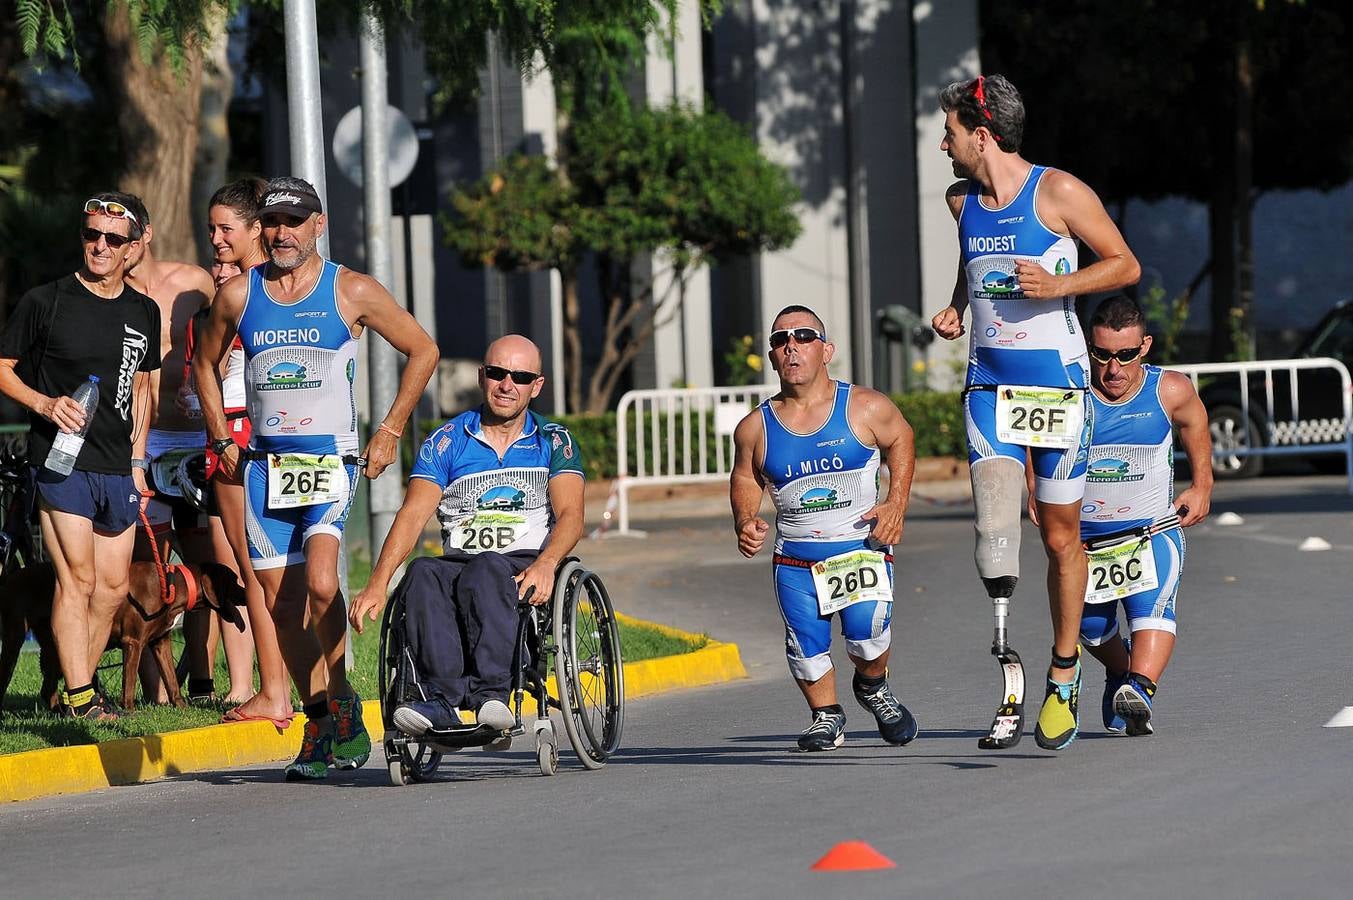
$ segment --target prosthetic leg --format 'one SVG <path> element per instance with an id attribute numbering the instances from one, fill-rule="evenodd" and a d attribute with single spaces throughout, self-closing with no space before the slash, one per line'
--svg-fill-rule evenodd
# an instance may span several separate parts
<path id="1" fill-rule="evenodd" d="M 996 713 L 988 735 L 979 740 L 979 749 L 996 750 L 1012 748 L 1020 742 L 1023 729 L 1025 680 L 1022 662 L 1017 652 L 1010 647 L 1007 640 L 1007 619 L 1009 611 L 1009 599 L 1013 594 L 1018 578 L 1014 576 L 983 579 L 991 596 L 995 621 L 993 642 L 991 651 L 1002 668 L 1003 682 L 1003 700 Z"/>
<path id="2" fill-rule="evenodd" d="M 1002 699 L 987 735 L 979 740 L 979 748 L 989 750 L 1009 749 L 1020 743 L 1023 730 L 1025 680 L 1022 662 L 1017 652 L 1009 646 L 1007 625 L 1010 600 L 1019 579 L 1020 516 L 1024 484 L 1024 469 L 1019 461 L 1005 457 L 994 457 L 977 461 L 970 469 L 976 510 L 976 560 L 978 571 L 993 606 L 994 636 L 991 651 L 1001 667 L 1003 680 Z"/>

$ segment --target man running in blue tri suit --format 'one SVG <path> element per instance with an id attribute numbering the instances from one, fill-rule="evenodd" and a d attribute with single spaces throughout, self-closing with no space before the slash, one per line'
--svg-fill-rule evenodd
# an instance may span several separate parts
<path id="1" fill-rule="evenodd" d="M 735 429 L 735 462 L 729 484 L 739 551 L 749 559 L 762 549 L 769 526 L 759 513 L 763 489 L 769 489 L 777 514 L 773 570 L 776 595 L 784 621 L 787 664 L 812 711 L 812 722 L 797 741 L 801 751 L 830 751 L 844 743 L 845 712 L 838 702 L 830 650 L 832 617 L 839 612 L 842 632 L 854 667 L 853 690 L 858 703 L 874 715 L 881 736 L 890 744 L 905 745 L 919 732 L 913 716 L 897 699 L 887 682 L 893 590 L 892 545 L 900 542 L 915 462 L 913 431 L 894 403 L 878 391 L 833 380 L 826 369 L 835 351 L 820 318 L 805 306 L 783 308 L 771 324 L 769 360 L 780 378 L 780 392 L 745 417 Z M 878 476 L 881 456 L 891 475 L 887 496 L 878 500 Z"/>
<path id="2" fill-rule="evenodd" d="M 406 495 L 365 587 L 353 600 L 349 620 L 359 632 L 384 609 L 390 581 L 413 549 L 428 519 L 436 512 L 443 537 L 443 556 L 414 559 L 395 591 L 403 596 L 409 647 L 426 699 L 399 705 L 391 715 L 397 729 L 415 738 L 460 724 L 459 709 L 475 709 L 477 723 L 504 732 L 516 721 L 508 703 L 521 599 L 540 606 L 552 598 L 556 570 L 581 538 L 584 518 L 584 475 L 580 450 L 567 429 L 528 410 L 545 383 L 539 349 L 523 335 L 506 335 L 489 345 L 478 375 L 484 403 L 451 419 L 427 438 L 413 467 Z"/>
<path id="3" fill-rule="evenodd" d="M 1107 668 L 1102 710 L 1106 729 L 1135 736 L 1151 734 L 1152 699 L 1175 644 L 1177 592 L 1186 548 L 1182 529 L 1201 522 L 1209 512 L 1212 486 L 1211 443 L 1207 413 L 1189 377 L 1143 363 L 1152 343 L 1140 305 L 1118 294 L 1101 302 L 1090 322 L 1091 396 L 1095 420 L 1080 527 L 1089 551 L 1089 578 L 1081 627 L 1081 641 Z M 1192 485 L 1175 498 L 1172 426 L 1177 428 L 1191 468 Z M 1117 607 L 1121 599 L 1131 636 L 1131 647 L 1119 634 Z"/>
<path id="4" fill-rule="evenodd" d="M 315 189 L 302 179 L 286 177 L 269 181 L 259 213 L 269 261 L 228 282 L 218 291 L 192 363 L 207 430 L 225 478 L 233 478 L 242 461 L 250 558 L 275 621 L 284 659 L 302 700 L 307 720 L 299 757 L 284 771 L 288 781 L 326 778 L 328 767 L 357 768 L 369 757 L 370 740 L 362 721 L 362 703 L 347 681 L 345 659 L 346 617 L 338 580 L 340 538 L 356 484 L 358 465 L 357 403 L 354 391 L 358 337 L 368 327 L 408 356 L 396 398 L 369 440 L 365 455 L 366 477 L 375 478 L 395 459 L 400 433 L 438 362 L 437 345 L 376 280 L 321 258 L 315 248 L 327 224 Z M 246 396 L 253 429 L 249 450 L 242 453 L 231 437 L 223 406 L 219 367 L 237 333 L 244 347 Z"/>
<path id="5" fill-rule="evenodd" d="M 999 75 L 950 84 L 939 97 L 947 122 L 942 146 L 961 180 L 948 189 L 947 200 L 958 225 L 961 257 L 952 303 L 932 319 L 937 334 L 952 341 L 964 333 L 963 312 L 971 306 L 972 329 L 964 405 L 976 518 L 976 563 L 997 617 L 993 649 L 1006 671 L 1006 692 L 990 733 L 978 746 L 1000 750 L 1017 744 L 1023 729 L 1023 666 L 1006 642 L 1006 616 L 1018 577 L 1021 499 L 1026 456 L 1032 456 L 1043 543 L 1049 561 L 1048 582 L 1053 629 L 1052 663 L 1035 735 L 1040 748 L 1061 749 L 1070 744 L 1077 734 L 1080 675 L 1078 635 L 1086 575 L 1085 558 L 1079 535 L 1079 516 L 1092 418 L 1084 396 L 1089 381 L 1085 347 L 1074 309 L 1074 295 L 1117 289 L 1138 281 L 1140 267 L 1093 190 L 1069 174 L 1028 162 L 1020 156 L 1025 114 L 1019 93 L 1008 80 Z M 1099 260 L 1085 267 L 1078 265 L 1077 239 L 1090 247 Z"/>

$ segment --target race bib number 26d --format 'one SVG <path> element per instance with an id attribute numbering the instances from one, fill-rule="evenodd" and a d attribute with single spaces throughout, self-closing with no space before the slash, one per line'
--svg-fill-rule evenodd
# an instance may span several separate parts
<path id="1" fill-rule="evenodd" d="M 812 564 L 811 571 L 817 595 L 820 614 L 825 616 L 851 605 L 866 601 L 892 602 L 892 586 L 883 552 L 859 550 L 840 554 Z"/>
<path id="2" fill-rule="evenodd" d="M 1017 445 L 1062 448 L 1078 447 L 1083 417 L 1084 392 L 1076 389 L 1002 385 L 997 387 L 996 420 L 996 437 L 1000 441 Z"/>

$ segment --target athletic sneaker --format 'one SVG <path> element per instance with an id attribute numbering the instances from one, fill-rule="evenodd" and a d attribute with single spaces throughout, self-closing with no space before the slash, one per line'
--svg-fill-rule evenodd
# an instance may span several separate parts
<path id="1" fill-rule="evenodd" d="M 1154 734 L 1154 730 L 1150 720 L 1152 711 L 1152 700 L 1155 690 L 1149 681 L 1138 676 L 1129 676 L 1117 690 L 1113 698 L 1114 709 L 1124 719 L 1126 734 L 1130 736 L 1142 736 Z"/>
<path id="2" fill-rule="evenodd" d="M 443 698 L 438 696 L 428 700 L 408 702 L 396 708 L 392 716 L 395 726 L 403 733 L 412 737 L 420 737 L 430 730 L 446 730 L 461 724 L 458 712 Z"/>
<path id="3" fill-rule="evenodd" d="M 1102 717 L 1105 730 L 1115 734 L 1122 734 L 1126 727 L 1125 720 L 1115 711 L 1115 696 L 1117 691 L 1126 681 L 1126 673 L 1113 673 L 1106 670 L 1105 677 L 1105 684 L 1102 699 Z"/>
<path id="4" fill-rule="evenodd" d="M 914 718 L 907 708 L 901 704 L 893 693 L 889 684 L 885 681 L 872 692 L 865 692 L 857 678 L 854 682 L 854 695 L 858 703 L 874 715 L 881 737 L 887 742 L 894 745 L 906 745 L 918 735 L 918 726 Z"/>
<path id="5" fill-rule="evenodd" d="M 83 711 L 77 713 L 76 708 L 68 704 L 63 706 L 64 713 L 67 717 L 94 722 L 116 722 L 120 717 L 119 713 L 113 705 L 99 696 Z"/>
<path id="6" fill-rule="evenodd" d="M 512 728 L 517 720 L 505 702 L 498 699 L 489 699 L 479 708 L 476 718 L 477 724 L 487 726 L 499 731 L 504 731 Z"/>
<path id="7" fill-rule="evenodd" d="M 1064 684 L 1048 679 L 1045 699 L 1039 715 L 1035 731 L 1035 741 L 1040 748 L 1050 750 L 1060 750 L 1070 745 L 1076 738 L 1079 724 L 1078 707 L 1081 682 L 1080 650 L 1078 645 L 1077 657 L 1072 680 Z"/>
<path id="8" fill-rule="evenodd" d="M 812 723 L 800 736 L 797 743 L 801 751 L 809 752 L 834 750 L 843 744 L 845 739 L 844 728 L 846 719 L 843 712 L 826 709 L 814 710 Z"/>
<path id="9" fill-rule="evenodd" d="M 352 697 L 330 699 L 329 707 L 334 723 L 333 755 L 336 767 L 345 770 L 359 768 L 368 761 L 371 750 L 371 741 L 363 720 L 363 708 L 361 698 L 354 693 Z"/>
<path id="10" fill-rule="evenodd" d="M 333 743 L 332 716 L 321 720 L 308 720 L 304 727 L 302 747 L 296 759 L 284 769 L 284 777 L 287 782 L 323 780 L 327 777 L 329 766 L 336 764 L 332 752 Z"/>

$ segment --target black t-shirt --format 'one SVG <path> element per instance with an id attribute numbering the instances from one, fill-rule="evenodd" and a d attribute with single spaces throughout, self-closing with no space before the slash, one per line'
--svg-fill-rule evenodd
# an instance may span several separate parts
<path id="1" fill-rule="evenodd" d="M 99 404 L 75 466 L 82 471 L 126 475 L 130 470 L 132 434 L 132 390 L 135 373 L 160 369 L 160 311 L 152 300 L 125 284 L 118 298 L 104 299 L 91 292 L 73 274 L 25 293 L 0 334 L 0 358 L 18 359 L 17 374 L 30 387 L 53 398 L 71 394 L 92 375 L 99 376 Z M 50 421 L 30 411 L 29 461 L 34 465 L 43 465 L 58 428 Z"/>

